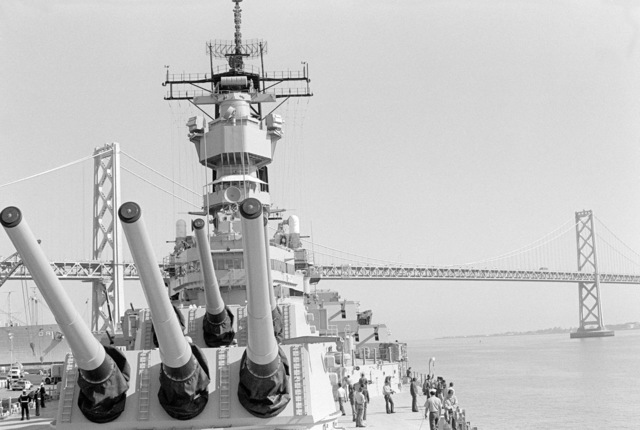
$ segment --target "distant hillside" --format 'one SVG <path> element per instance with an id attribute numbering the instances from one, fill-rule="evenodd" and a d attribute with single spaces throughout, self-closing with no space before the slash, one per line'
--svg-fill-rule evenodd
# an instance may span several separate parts
<path id="1" fill-rule="evenodd" d="M 438 338 L 440 339 L 463 338 L 490 337 L 497 336 L 514 336 L 533 335 L 554 334 L 569 333 L 578 330 L 574 327 L 566 328 L 556 327 L 543 329 L 533 331 L 515 332 L 507 332 L 484 335 L 451 336 Z M 640 330 L 640 322 L 627 322 L 629 323 L 615 324 L 606 324 L 606 329 L 617 331 L 628 330 Z"/>

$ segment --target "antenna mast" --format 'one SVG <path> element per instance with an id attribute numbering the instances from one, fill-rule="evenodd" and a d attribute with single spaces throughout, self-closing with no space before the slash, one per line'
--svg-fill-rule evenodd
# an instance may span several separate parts
<path id="1" fill-rule="evenodd" d="M 263 57 L 268 51 L 266 41 L 256 39 L 242 40 L 241 24 L 242 20 L 240 4 L 241 0 L 232 0 L 235 5 L 233 10 L 235 31 L 233 40 L 214 40 L 206 43 L 206 53 L 209 57 L 210 73 L 189 73 L 173 74 L 167 69 L 165 81 L 162 85 L 168 88 L 164 100 L 184 100 L 195 101 L 199 97 L 208 97 L 217 92 L 216 88 L 223 78 L 246 76 L 248 87 L 244 90 L 266 93 L 276 98 L 307 97 L 314 95 L 310 89 L 307 63 L 303 61 L 304 67 L 299 71 L 290 70 L 273 72 L 264 71 Z M 227 65 L 215 67 L 213 63 L 214 58 L 226 59 Z M 260 68 L 250 64 L 245 64 L 246 59 L 260 59 Z M 263 118 L 260 105 L 254 116 Z M 303 86 L 296 86 L 298 82 L 302 82 Z"/>
<path id="2" fill-rule="evenodd" d="M 235 31 L 234 35 L 235 49 L 235 54 L 229 55 L 229 60 L 228 60 L 230 68 L 236 72 L 241 72 L 244 67 L 243 55 L 248 55 L 242 53 L 242 44 L 241 21 L 241 13 L 242 11 L 238 4 L 243 0 L 232 0 L 235 4 L 234 11 L 234 15 Z"/>

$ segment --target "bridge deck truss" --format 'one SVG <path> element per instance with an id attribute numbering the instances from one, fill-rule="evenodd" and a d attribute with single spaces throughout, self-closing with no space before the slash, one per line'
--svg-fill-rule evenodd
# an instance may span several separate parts
<path id="1" fill-rule="evenodd" d="M 352 266 L 318 266 L 313 269 L 313 277 L 328 280 L 413 280 L 502 281 L 556 282 L 565 283 L 588 282 L 595 282 L 595 274 L 582 272 L 513 270 L 443 267 L 361 266 Z M 52 262 L 51 266 L 58 277 L 62 280 L 77 280 L 90 281 L 113 277 L 113 266 L 111 262 L 89 261 L 82 262 Z M 634 274 L 619 274 L 599 273 L 599 283 L 620 284 L 640 284 L 640 275 Z M 135 264 L 131 262 L 121 264 L 124 280 L 138 280 L 139 276 Z M 10 275 L 10 279 L 31 279 L 31 275 L 23 265 Z M 0 279 L 8 275 L 12 267 L 10 263 L 0 263 Z M 159 263 L 159 268 L 164 278 L 168 276 L 167 268 Z"/>

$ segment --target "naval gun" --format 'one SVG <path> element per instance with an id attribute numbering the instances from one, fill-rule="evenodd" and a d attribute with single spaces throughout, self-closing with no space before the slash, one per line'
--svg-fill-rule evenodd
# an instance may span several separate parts
<path id="1" fill-rule="evenodd" d="M 212 347 L 216 347 L 229 345 L 233 342 L 235 335 L 233 328 L 234 315 L 230 309 L 226 306 L 222 298 L 211 255 L 211 249 L 208 236 L 205 228 L 205 222 L 200 217 L 192 222 L 192 227 L 194 231 L 199 255 L 201 271 L 203 275 L 206 310 L 203 320 L 203 338 L 207 346 Z"/>
<path id="2" fill-rule="evenodd" d="M 337 376 L 327 367 L 327 351 L 335 346 L 335 339 L 320 337 L 311 325 L 303 303 L 298 301 L 284 302 L 286 338 L 278 345 L 272 327 L 264 236 L 264 211 L 260 201 L 250 199 L 241 205 L 244 244 L 246 251 L 245 268 L 250 269 L 247 310 L 247 346 L 206 347 L 202 339 L 203 324 L 187 324 L 188 333 L 202 349 L 190 345 L 179 326 L 147 237 L 137 204 L 123 205 L 118 215 L 124 215 L 123 228 L 133 251 L 159 340 L 159 349 L 153 349 L 149 330 L 144 330 L 145 348 L 116 349 L 100 345 L 85 327 L 79 330 L 77 313 L 71 308 L 71 318 L 56 311 L 56 318 L 73 351 L 64 367 L 58 410 L 54 426 L 58 428 L 83 430 L 95 423 L 107 423 L 105 427 L 116 429 L 236 428 L 241 429 L 325 429 L 340 416 L 333 400 L 333 385 Z M 45 257 L 41 255 L 36 266 L 25 258 L 26 264 L 40 288 L 47 269 L 53 279 L 46 282 L 59 285 Z M 26 224 L 16 212 L 3 213 L 0 217 L 7 230 L 22 230 Z M 15 245 L 23 256 L 41 252 L 31 235 L 27 246 Z M 69 298 L 60 298 L 61 303 L 48 305 L 53 309 L 72 307 Z M 105 368 L 112 370 L 100 385 L 86 387 L 92 382 L 99 380 Z M 172 405 L 166 407 L 170 395 Z M 187 403 L 180 403 L 187 396 Z"/>
<path id="3" fill-rule="evenodd" d="M 242 239 L 247 280 L 247 303 L 248 345 L 241 362 L 240 381 L 238 388 L 238 396 L 241 403 L 251 414 L 261 417 L 269 417 L 279 414 L 291 400 L 288 387 L 289 369 L 287 357 L 278 345 L 276 336 L 273 332 L 273 320 L 270 295 L 273 290 L 269 283 L 267 249 L 264 239 L 266 218 L 263 213 L 263 207 L 258 199 L 250 198 L 243 201 L 239 208 L 243 232 Z"/>
<path id="4" fill-rule="evenodd" d="M 128 202 L 121 205 L 118 214 L 134 260 L 138 268 L 142 282 L 143 291 L 149 306 L 159 345 L 161 363 L 160 380 L 160 388 L 158 392 L 158 398 L 161 405 L 170 416 L 177 419 L 186 420 L 193 418 L 200 414 L 208 402 L 209 369 L 206 359 L 197 345 L 190 344 L 185 337 L 173 307 L 164 289 L 164 283 L 156 263 L 156 259 L 145 226 L 140 206 L 133 202 Z"/>
<path id="5" fill-rule="evenodd" d="M 95 338 L 74 307 L 59 281 L 21 212 L 18 208 L 9 206 L 0 213 L 0 221 L 23 261 L 66 338 L 78 368 L 77 383 L 80 388 L 77 404 L 83 415 L 90 421 L 97 423 L 107 423 L 117 419 L 124 412 L 129 387 L 130 367 L 124 355 L 118 350 L 109 346 L 104 346 Z"/>

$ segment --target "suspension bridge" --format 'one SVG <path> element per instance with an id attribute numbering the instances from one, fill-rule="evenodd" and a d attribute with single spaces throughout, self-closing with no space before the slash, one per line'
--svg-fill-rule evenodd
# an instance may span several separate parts
<path id="1" fill-rule="evenodd" d="M 334 280 L 377 280 L 488 281 L 573 283 L 578 285 L 579 315 L 579 328 L 571 337 L 596 337 L 613 335 L 612 331 L 606 329 L 602 319 L 600 292 L 600 284 L 640 284 L 640 256 L 611 231 L 589 210 L 575 212 L 574 217 L 539 240 L 508 253 L 484 260 L 454 265 L 410 265 L 355 255 L 306 241 L 305 247 L 312 250 L 314 265 L 310 270 L 310 278 Z M 122 316 L 124 308 L 122 286 L 124 280 L 139 280 L 138 270 L 132 262 L 123 262 L 120 235 L 114 210 L 120 206 L 120 146 L 114 143 L 97 148 L 93 155 L 52 170 L 56 170 L 90 159 L 94 160 L 93 209 L 93 259 L 86 261 L 51 261 L 51 267 L 60 279 L 93 282 L 92 309 L 92 329 L 96 331 L 112 328 L 110 315 Z M 0 286 L 9 280 L 29 280 L 31 276 L 17 253 L 0 262 Z M 167 277 L 171 268 L 160 262 L 159 267 Z M 123 169 L 146 182 L 150 182 L 128 169 Z M 157 170 L 151 169 L 157 174 L 169 179 Z M 570 260 L 575 269 L 567 269 Z M 137 163 L 142 163 L 125 153 Z"/>

